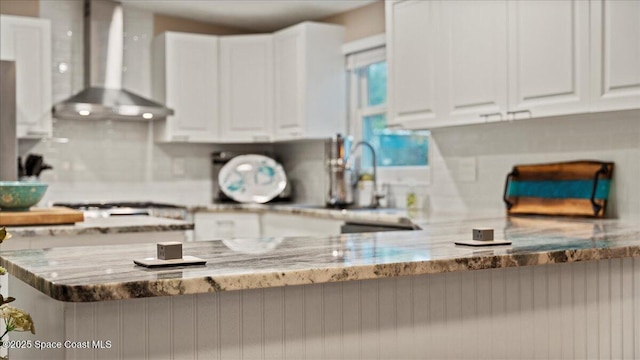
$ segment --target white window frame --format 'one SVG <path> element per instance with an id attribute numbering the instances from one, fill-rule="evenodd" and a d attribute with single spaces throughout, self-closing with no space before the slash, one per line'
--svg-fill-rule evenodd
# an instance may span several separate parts
<path id="1" fill-rule="evenodd" d="M 362 140 L 362 123 L 364 118 L 369 116 L 387 113 L 387 105 L 361 107 L 361 104 L 368 104 L 367 92 L 359 90 L 368 88 L 368 77 L 362 72 L 353 70 L 378 62 L 386 61 L 386 53 L 385 49 L 386 40 L 384 34 L 362 39 L 343 45 L 343 52 L 346 58 L 346 68 L 348 72 L 349 116 L 348 129 L 356 142 Z M 431 181 L 431 151 L 429 151 L 428 166 L 405 166 L 377 167 L 378 184 L 386 183 L 393 185 L 429 185 Z M 428 143 L 431 150 L 431 136 Z M 356 83 L 359 86 L 351 86 Z"/>

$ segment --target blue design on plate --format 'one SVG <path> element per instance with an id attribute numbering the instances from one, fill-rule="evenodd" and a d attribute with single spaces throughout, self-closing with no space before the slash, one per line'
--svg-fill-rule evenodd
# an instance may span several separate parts
<path id="1" fill-rule="evenodd" d="M 270 166 L 263 164 L 258 169 L 254 176 L 254 183 L 260 185 L 271 185 L 274 181 L 275 173 L 275 169 Z"/>

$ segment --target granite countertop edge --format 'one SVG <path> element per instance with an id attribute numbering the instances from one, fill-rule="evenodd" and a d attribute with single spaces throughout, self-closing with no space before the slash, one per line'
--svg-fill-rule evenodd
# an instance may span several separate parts
<path id="1" fill-rule="evenodd" d="M 163 279 L 119 282 L 83 285 L 68 285 L 45 279 L 1 257 L 0 264 L 11 274 L 53 299 L 65 302 L 88 302 L 131 299 L 164 296 L 189 295 L 215 292 L 245 290 L 341 282 L 345 281 L 368 280 L 420 275 L 517 267 L 640 257 L 640 244 L 613 248 L 592 248 L 534 252 L 525 254 L 480 255 L 476 256 L 433 260 L 372 264 L 344 267 L 325 267 L 276 271 L 263 271 L 248 273 L 216 276 L 212 275 L 186 279 Z"/>

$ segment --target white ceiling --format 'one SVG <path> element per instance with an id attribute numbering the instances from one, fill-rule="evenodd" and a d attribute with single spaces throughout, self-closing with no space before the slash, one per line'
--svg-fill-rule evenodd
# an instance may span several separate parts
<path id="1" fill-rule="evenodd" d="M 124 4 L 129 5 L 156 13 L 186 18 L 253 31 L 270 32 L 302 21 L 319 19 L 370 4 L 377 0 L 120 0 Z"/>

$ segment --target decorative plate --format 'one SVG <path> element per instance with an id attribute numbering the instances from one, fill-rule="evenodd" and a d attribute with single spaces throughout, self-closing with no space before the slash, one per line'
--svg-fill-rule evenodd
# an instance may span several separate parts
<path id="1" fill-rule="evenodd" d="M 223 193 L 233 200 L 244 203 L 265 203 L 271 200 L 280 194 L 285 189 L 287 182 L 287 177 L 281 165 L 274 160 L 265 156 L 253 154 L 237 156 L 233 158 L 222 167 L 219 173 L 218 178 L 219 185 Z"/>

